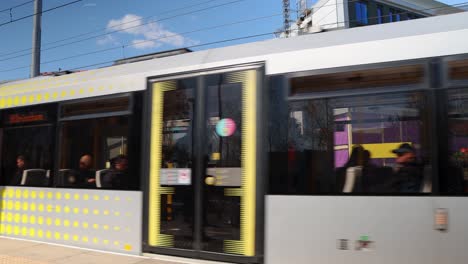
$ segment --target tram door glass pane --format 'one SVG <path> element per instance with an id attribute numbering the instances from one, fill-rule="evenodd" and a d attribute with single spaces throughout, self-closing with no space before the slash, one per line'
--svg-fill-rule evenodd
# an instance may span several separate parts
<path id="1" fill-rule="evenodd" d="M 228 188 L 230 192 L 241 189 L 241 150 L 242 144 L 241 140 L 242 132 L 242 83 L 236 83 L 228 84 L 224 75 L 216 75 L 207 78 L 206 129 L 206 137 L 207 156 L 205 184 L 203 190 L 204 199 L 203 204 L 204 211 L 203 228 L 203 244 L 202 249 L 207 251 L 224 252 L 225 241 L 240 241 L 240 196 L 232 196 L 226 195 Z"/>
<path id="2" fill-rule="evenodd" d="M 354 96 L 353 97 L 295 101 L 289 102 L 288 133 L 287 150 L 283 150 L 287 166 L 287 174 L 279 177 L 275 171 L 280 163 L 272 164 L 270 170 L 274 177 L 272 183 L 280 186 L 272 186 L 277 192 L 288 193 L 417 193 L 431 192 L 429 128 L 427 121 L 424 95 L 420 92 L 382 95 Z M 276 161 L 284 160 L 278 153 L 270 153 Z"/>
<path id="3" fill-rule="evenodd" d="M 160 174 L 160 185 L 162 190 L 171 190 L 168 192 L 161 191 L 161 234 L 169 236 L 173 238 L 173 243 L 169 246 L 184 249 L 193 249 L 194 229 L 194 195 L 192 165 L 192 144 L 194 105 L 194 89 L 196 85 L 196 79 L 188 79 L 176 81 L 175 89 L 164 92 L 163 111 L 162 146 L 162 164 Z"/>
<path id="4" fill-rule="evenodd" d="M 448 137 L 449 165 L 446 172 L 441 176 L 441 184 L 446 188 L 445 191 L 454 194 L 463 192 L 468 193 L 468 89 L 456 89 L 448 91 Z"/>

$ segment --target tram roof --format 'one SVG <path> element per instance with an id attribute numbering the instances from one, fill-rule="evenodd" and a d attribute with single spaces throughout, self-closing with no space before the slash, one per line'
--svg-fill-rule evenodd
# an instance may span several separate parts
<path id="1" fill-rule="evenodd" d="M 54 77 L 42 77 L 0 84 L 0 108 L 4 108 L 104 95 L 145 89 L 147 85 L 147 78 L 175 74 L 248 63 L 261 62 L 265 64 L 267 74 L 274 74 L 385 62 L 415 59 L 456 54 L 468 53 L 468 12 L 392 23 L 319 33 L 284 39 L 275 39 L 189 53 L 168 57 L 92 70 Z"/>

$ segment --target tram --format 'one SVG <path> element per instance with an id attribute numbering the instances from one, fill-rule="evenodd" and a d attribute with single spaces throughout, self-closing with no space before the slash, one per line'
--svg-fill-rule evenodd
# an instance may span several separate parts
<path id="1" fill-rule="evenodd" d="M 436 17 L 315 34 L 288 39 L 278 39 L 183 54 L 59 76 L 50 76 L 6 83 L 0 86 L 1 197 L 0 234 L 4 236 L 128 254 L 161 254 L 238 263 L 299 264 L 316 263 L 466 263 L 468 251 L 464 249 L 468 238 L 468 206 L 464 197 L 468 190 L 468 40 L 468 13 Z"/>

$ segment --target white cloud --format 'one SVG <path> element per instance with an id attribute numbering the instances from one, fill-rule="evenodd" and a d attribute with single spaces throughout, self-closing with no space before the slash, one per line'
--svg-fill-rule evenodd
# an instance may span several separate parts
<path id="1" fill-rule="evenodd" d="M 142 19 L 142 17 L 136 15 L 130 14 L 126 15 L 120 19 L 113 19 L 108 22 L 107 26 L 107 30 L 109 31 L 113 31 L 118 30 L 127 33 L 136 35 L 140 34 L 144 31 L 143 30 L 141 25 L 143 24 Z"/>
<path id="2" fill-rule="evenodd" d="M 106 35 L 97 39 L 97 44 L 101 45 L 114 44 L 112 45 L 120 44 L 112 35 Z"/>
<path id="3" fill-rule="evenodd" d="M 181 35 L 166 29 L 160 24 L 156 22 L 146 23 L 141 17 L 133 14 L 128 14 L 119 19 L 113 19 L 108 22 L 107 29 L 110 32 L 118 30 L 124 33 L 139 37 L 138 40 L 133 40 L 132 43 L 134 48 L 143 49 L 158 47 L 164 44 L 176 47 L 181 47 L 191 45 L 198 42 L 192 40 Z"/>
<path id="4" fill-rule="evenodd" d="M 132 47 L 134 47 L 136 49 L 145 49 L 157 47 L 162 45 L 154 41 L 138 39 L 132 41 Z"/>

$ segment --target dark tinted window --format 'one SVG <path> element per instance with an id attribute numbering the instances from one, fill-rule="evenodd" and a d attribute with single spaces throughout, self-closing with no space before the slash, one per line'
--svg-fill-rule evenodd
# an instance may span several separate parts
<path id="1" fill-rule="evenodd" d="M 81 102 L 71 103 L 64 105 L 61 109 L 61 117 L 67 117 L 80 115 L 84 115 L 113 112 L 130 111 L 130 96 L 122 96 L 124 97 L 119 97 L 107 99 L 95 100 Z"/>
<path id="2" fill-rule="evenodd" d="M 269 145 L 270 192 L 275 193 L 308 194 L 347 193 L 426 193 L 432 190 L 431 167 L 430 122 L 429 120 L 425 94 L 421 92 L 395 93 L 344 97 L 326 97 L 322 99 L 304 100 L 288 100 L 280 81 L 276 76 L 272 81 L 272 89 L 270 93 Z"/>
<path id="3" fill-rule="evenodd" d="M 406 66 L 367 70 L 315 75 L 295 77 L 290 80 L 291 89 L 290 94 L 293 95 L 297 95 L 318 92 L 326 92 L 336 90 L 346 90 L 364 88 L 370 88 L 417 84 L 423 82 L 424 72 L 424 67 L 421 65 L 410 65 Z"/>
<path id="4" fill-rule="evenodd" d="M 377 22 L 378 24 L 382 24 L 383 22 L 383 7 L 381 6 L 377 6 Z"/>
<path id="5" fill-rule="evenodd" d="M 448 142 L 447 165 L 442 167 L 443 172 L 441 174 L 441 189 L 442 193 L 453 194 L 468 193 L 468 89 L 464 88 L 465 89 L 455 89 L 447 91 L 447 102 Z"/>
<path id="6" fill-rule="evenodd" d="M 355 6 L 355 11 L 356 21 L 361 24 L 368 24 L 368 11 L 367 4 L 368 3 L 359 1 L 360 2 L 355 2 L 354 8 Z"/>
<path id="7" fill-rule="evenodd" d="M 131 105 L 132 96 L 120 96 L 118 97 L 88 101 L 68 103 L 62 106 L 61 113 L 63 120 L 60 124 L 60 150 L 59 169 L 56 184 L 63 187 L 86 188 L 131 189 L 136 189 L 139 185 L 139 177 L 137 169 L 139 165 L 138 154 L 139 131 L 140 117 L 132 112 Z M 133 100 L 137 99 L 136 94 Z"/>
<path id="8" fill-rule="evenodd" d="M 4 127 L 2 140 L 3 144 L 2 149 L 2 172 L 4 184 L 9 185 L 40 186 L 49 186 L 53 175 L 55 135 L 55 126 L 56 104 L 23 108 L 19 108 L 3 111 L 3 123 Z"/>
<path id="9" fill-rule="evenodd" d="M 450 61 L 448 64 L 449 70 L 449 78 L 455 80 L 468 80 L 468 60 L 459 60 L 455 61 Z"/>

